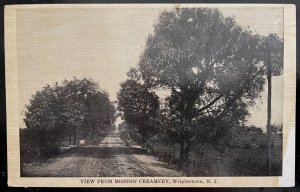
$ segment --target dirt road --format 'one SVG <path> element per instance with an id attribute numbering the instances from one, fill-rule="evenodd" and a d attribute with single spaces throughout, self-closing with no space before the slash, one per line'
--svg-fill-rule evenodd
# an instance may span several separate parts
<path id="1" fill-rule="evenodd" d="M 66 153 L 55 158 L 51 159 L 44 163 L 36 164 L 23 164 L 22 169 L 22 176 L 37 177 L 41 176 L 52 177 L 129 177 L 164 176 L 182 176 L 182 174 L 163 162 L 158 161 L 157 158 L 146 154 L 141 148 L 129 147 L 120 139 L 118 134 L 111 134 L 106 136 L 104 140 L 97 146 L 84 146 L 73 149 Z"/>

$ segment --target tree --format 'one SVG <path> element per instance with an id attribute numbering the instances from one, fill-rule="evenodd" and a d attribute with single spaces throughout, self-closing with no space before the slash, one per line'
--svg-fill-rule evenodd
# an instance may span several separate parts
<path id="1" fill-rule="evenodd" d="M 48 153 L 52 149 L 52 151 L 58 151 L 61 141 L 67 136 L 69 139 L 69 144 L 77 144 L 79 136 L 85 138 L 93 138 L 95 132 L 102 127 L 98 124 L 108 125 L 115 121 L 114 116 L 115 110 L 108 98 L 108 94 L 100 89 L 97 83 L 90 79 L 81 79 L 74 78 L 72 81 L 65 80 L 60 85 L 56 82 L 52 88 L 49 84 L 32 96 L 29 105 L 26 106 L 25 118 L 24 121 L 28 129 L 33 134 L 35 134 L 42 152 Z"/>
<path id="2" fill-rule="evenodd" d="M 264 70 L 261 64 L 260 54 L 261 50 L 261 36 L 253 34 L 250 30 L 244 30 L 238 26 L 233 18 L 223 16 L 219 10 L 206 8 L 184 8 L 162 13 L 154 27 L 154 33 L 149 35 L 145 49 L 139 60 L 138 66 L 143 82 L 148 89 L 162 88 L 171 93 L 167 99 L 170 117 L 173 123 L 172 130 L 181 146 L 181 160 L 186 161 L 190 142 L 196 140 L 211 142 L 217 141 L 231 131 L 227 130 L 234 124 L 243 124 L 248 114 L 247 107 L 252 105 L 263 89 L 264 81 Z"/>
<path id="3" fill-rule="evenodd" d="M 109 128 L 110 130 L 112 125 L 115 121 L 115 109 L 108 97 L 108 94 L 104 92 L 103 93 L 99 93 L 92 95 L 88 95 L 86 98 L 87 103 L 89 110 L 88 115 L 85 122 L 86 122 L 86 126 L 91 128 L 90 132 L 91 134 L 91 138 L 93 139 L 97 131 L 97 127 L 103 131 L 107 131 Z"/>
<path id="4" fill-rule="evenodd" d="M 268 173 L 268 175 L 271 175 L 271 121 L 271 109 L 272 87 L 272 76 L 278 76 L 282 74 L 283 66 L 283 41 L 275 34 L 271 34 L 266 37 L 263 38 L 262 45 L 263 50 L 262 53 L 262 59 L 264 63 L 264 65 L 266 69 L 266 73 L 268 84 L 268 97 L 267 118 L 267 146 L 268 152 L 266 162 Z"/>
<path id="5" fill-rule="evenodd" d="M 131 78 L 122 83 L 120 92 L 118 94 L 118 103 L 121 111 L 123 111 L 125 120 L 129 125 L 129 133 L 132 138 L 136 141 L 141 144 L 145 144 L 146 140 L 151 136 L 157 133 L 156 119 L 158 115 L 159 107 L 159 103 L 158 98 L 154 92 L 150 92 L 145 86 L 136 81 L 137 77 L 135 73 L 135 69 L 133 69 L 128 73 Z"/>
<path id="6" fill-rule="evenodd" d="M 56 83 L 52 88 L 50 85 L 46 85 L 42 90 L 33 95 L 29 105 L 26 106 L 25 118 L 24 121 L 27 127 L 31 134 L 37 135 L 36 140 L 41 154 L 45 156 L 51 155 L 51 153 L 56 153 L 58 150 L 59 144 L 61 137 L 66 130 L 67 126 L 66 120 L 64 116 L 59 114 L 63 114 L 64 108 L 64 98 L 58 94 L 61 90 L 63 88 Z"/>

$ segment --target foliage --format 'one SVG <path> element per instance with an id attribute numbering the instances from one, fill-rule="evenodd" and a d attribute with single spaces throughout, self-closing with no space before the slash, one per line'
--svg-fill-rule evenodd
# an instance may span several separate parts
<path id="1" fill-rule="evenodd" d="M 263 130 L 261 128 L 254 126 L 251 126 L 247 127 L 247 132 L 252 133 L 261 133 L 259 134 L 263 133 Z"/>
<path id="2" fill-rule="evenodd" d="M 92 80 L 84 78 L 82 80 L 75 78 L 71 81 L 65 80 L 61 84 L 55 83 L 54 86 L 47 85 L 42 90 L 38 91 L 33 95 L 29 105 L 26 106 L 25 117 L 24 121 L 30 133 L 35 135 L 42 153 L 48 153 L 51 147 L 57 152 L 62 142 L 67 136 L 69 139 L 69 143 L 77 144 L 79 136 L 84 138 L 87 137 L 93 138 L 96 131 L 104 127 L 105 128 L 116 120 L 114 116 L 115 110 L 108 98 L 108 94 L 101 90 L 98 84 Z M 73 137 L 73 143 L 71 141 Z"/>
<path id="3" fill-rule="evenodd" d="M 271 75 L 274 76 L 278 76 L 282 74 L 283 70 L 283 40 L 278 37 L 279 36 L 275 34 L 271 34 L 262 38 L 262 42 L 261 46 L 263 50 L 261 53 L 261 58 L 265 66 L 266 65 L 270 65 Z"/>
<path id="4" fill-rule="evenodd" d="M 234 18 L 224 17 L 218 9 L 202 8 L 183 8 L 161 13 L 154 27 L 154 33 L 148 36 L 145 49 L 139 60 L 138 67 L 130 70 L 128 74 L 129 80 L 122 84 L 122 89 L 119 96 L 119 103 L 124 113 L 125 121 L 130 124 L 150 124 L 151 120 L 144 117 L 139 113 L 148 114 L 143 110 L 147 105 L 144 100 L 148 100 L 148 95 L 158 89 L 170 93 L 165 100 L 165 106 L 156 118 L 161 120 L 158 127 L 165 133 L 165 137 L 170 138 L 181 145 L 182 159 L 186 158 L 191 142 L 225 143 L 230 143 L 239 128 L 244 126 L 248 114 L 248 107 L 255 104 L 255 100 L 263 90 L 267 69 L 270 62 L 272 63 L 272 71 L 275 76 L 282 73 L 282 52 L 283 45 L 282 41 L 277 35 L 271 34 L 265 37 L 254 34 L 248 29 L 244 29 L 235 22 Z M 147 128 L 151 132 L 155 133 L 155 130 Z M 267 60 L 270 54 L 272 60 Z"/>
<path id="5" fill-rule="evenodd" d="M 271 133 L 282 133 L 283 129 L 283 125 L 281 124 L 272 124 L 271 127 Z"/>
<path id="6" fill-rule="evenodd" d="M 247 107 L 253 105 L 255 98 L 259 97 L 265 82 L 264 76 L 265 69 L 261 61 L 262 39 L 259 35 L 255 35 L 249 30 L 244 30 L 236 24 L 235 20 L 229 17 L 225 18 L 218 9 L 198 8 L 184 8 L 174 10 L 170 12 L 163 12 L 160 16 L 154 28 L 154 34 L 150 35 L 147 41 L 146 47 L 140 59 L 138 67 L 145 85 L 150 89 L 163 88 L 170 92 L 170 96 L 167 99 L 169 114 L 172 120 L 173 124 L 171 128 L 177 138 L 178 142 L 183 146 L 188 146 L 189 141 L 196 139 L 200 141 L 216 141 L 220 140 L 229 133 L 231 127 L 244 123 L 248 113 Z"/>
<path id="7" fill-rule="evenodd" d="M 120 109 L 123 111 L 125 121 L 129 124 L 128 129 L 130 136 L 136 141 L 141 144 L 145 143 L 146 139 L 153 135 L 157 132 L 156 119 L 158 115 L 159 107 L 159 103 L 158 98 L 155 93 L 147 90 L 147 88 L 136 81 L 131 79 L 129 79 L 122 83 L 120 92 L 118 94 L 118 100 Z"/>

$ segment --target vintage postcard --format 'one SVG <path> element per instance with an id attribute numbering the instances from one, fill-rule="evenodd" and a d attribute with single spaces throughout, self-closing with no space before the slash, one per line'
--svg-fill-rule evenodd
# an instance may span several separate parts
<path id="1" fill-rule="evenodd" d="M 273 187 L 294 185 L 295 153 L 295 123 L 296 29 L 295 6 L 285 4 L 108 4 L 70 4 L 66 5 L 14 5 L 5 7 L 5 35 L 8 153 L 8 186 L 41 187 Z"/>

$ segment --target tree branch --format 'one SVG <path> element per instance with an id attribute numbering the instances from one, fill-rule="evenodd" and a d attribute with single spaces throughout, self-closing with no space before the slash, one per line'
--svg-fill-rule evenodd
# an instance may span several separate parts
<path id="1" fill-rule="evenodd" d="M 197 113 L 199 113 L 207 109 L 217 102 L 217 101 L 223 97 L 223 94 L 220 95 L 213 100 L 207 105 L 197 110 Z"/>

